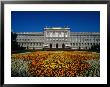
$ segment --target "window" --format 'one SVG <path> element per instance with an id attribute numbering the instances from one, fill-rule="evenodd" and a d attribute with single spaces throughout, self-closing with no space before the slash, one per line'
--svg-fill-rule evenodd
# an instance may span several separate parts
<path id="1" fill-rule="evenodd" d="M 79 47 L 81 44 L 82 43 L 79 43 Z"/>
<path id="2" fill-rule="evenodd" d="M 35 44 L 36 43 L 33 43 L 33 47 Z"/>
<path id="3" fill-rule="evenodd" d="M 19 44 L 22 46 L 22 43 Z"/>
<path id="4" fill-rule="evenodd" d="M 67 39 L 64 40 L 67 41 Z"/>
<path id="5" fill-rule="evenodd" d="M 39 46 L 41 46 L 41 43 L 39 43 Z"/>
<path id="6" fill-rule="evenodd" d="M 76 43 L 76 46 L 78 46 L 78 43 Z"/>
<path id="7" fill-rule="evenodd" d="M 72 44 L 75 45 L 75 43 Z"/>

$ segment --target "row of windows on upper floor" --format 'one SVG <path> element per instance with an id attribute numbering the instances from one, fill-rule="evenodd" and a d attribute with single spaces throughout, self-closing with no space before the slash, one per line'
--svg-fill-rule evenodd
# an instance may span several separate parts
<path id="1" fill-rule="evenodd" d="M 99 37 L 73 37 L 65 36 L 67 37 L 62 36 L 64 37 L 43 37 L 46 38 L 52 38 L 50 39 L 55 38 L 73 38 L 71 39 L 79 38 L 77 39 L 86 38 L 95 38 L 93 39 L 97 38 L 101 38 Z M 39 37 L 38 36 L 38 38 L 39 38 Z"/>
<path id="2" fill-rule="evenodd" d="M 39 39 L 41 38 L 37 39 L 15 39 L 18 41 L 43 41 L 43 39 Z"/>
<path id="3" fill-rule="evenodd" d="M 74 40 L 79 41 L 77 40 L 86 41 L 100 41 L 100 38 L 71 38 L 71 40 Z"/>
<path id="4" fill-rule="evenodd" d="M 69 38 L 63 38 L 61 39 L 57 38 L 55 39 L 45 39 L 48 41 L 59 40 L 60 41 L 61 40 L 65 40 L 78 41 L 100 41 L 100 39 L 82 39 L 84 38 L 80 39 L 76 39 L 78 38 L 73 39 Z"/>
<path id="5" fill-rule="evenodd" d="M 68 40 L 75 41 L 100 41 L 100 39 L 83 39 L 85 38 L 80 39 L 74 38 L 76 39 L 66 39 L 62 38 L 62 39 L 57 38 L 55 39 L 45 39 L 48 41 L 61 41 L 65 40 L 68 41 L 66 40 L 70 41 Z M 15 39 L 18 41 L 42 41 L 44 40 L 40 38 L 38 39 Z"/>
<path id="6" fill-rule="evenodd" d="M 48 38 L 101 38 L 99 37 L 80 37 L 75 36 L 71 37 L 45 37 Z M 35 38 L 33 39 L 38 38 L 45 38 L 42 36 L 43 37 L 39 37 L 35 36 L 37 37 L 16 37 L 19 39 L 25 38 L 28 39 Z"/>
<path id="7" fill-rule="evenodd" d="M 70 33 L 70 37 L 100 37 L 100 35 L 71 35 Z M 44 37 L 44 35 L 17 35 L 17 37 Z"/>

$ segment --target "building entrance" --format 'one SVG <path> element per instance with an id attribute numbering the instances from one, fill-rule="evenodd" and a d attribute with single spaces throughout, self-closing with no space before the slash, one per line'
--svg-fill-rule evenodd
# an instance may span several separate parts
<path id="1" fill-rule="evenodd" d="M 65 48 L 65 44 L 63 42 L 62 47 L 63 48 Z"/>
<path id="2" fill-rule="evenodd" d="M 58 48 L 58 42 L 56 45 L 56 48 Z"/>
<path id="3" fill-rule="evenodd" d="M 50 48 L 52 48 L 52 44 L 50 44 Z"/>

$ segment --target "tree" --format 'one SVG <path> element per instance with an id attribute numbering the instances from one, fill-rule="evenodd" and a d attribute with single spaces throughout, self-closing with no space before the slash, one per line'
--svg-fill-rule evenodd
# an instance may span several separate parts
<path id="1" fill-rule="evenodd" d="M 98 44 L 94 45 L 92 45 L 90 50 L 93 51 L 100 52 L 100 45 Z"/>
<path id="2" fill-rule="evenodd" d="M 19 46 L 17 40 L 16 42 L 17 34 L 13 32 L 11 32 L 11 50 L 13 51 L 24 50 L 24 47 L 21 47 Z"/>
<path id="3" fill-rule="evenodd" d="M 12 32 L 11 33 L 11 50 L 13 51 L 17 50 L 18 46 L 17 42 L 16 41 L 17 34 Z"/>

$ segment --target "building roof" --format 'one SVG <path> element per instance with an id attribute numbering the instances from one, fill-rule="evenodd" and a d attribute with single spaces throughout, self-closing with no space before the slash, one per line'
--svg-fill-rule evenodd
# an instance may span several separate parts
<path id="1" fill-rule="evenodd" d="M 65 29 L 71 29 L 67 27 L 47 27 L 43 29 L 53 29 L 51 30 L 56 29 L 54 30 L 58 29 L 56 30 Z"/>
<path id="2" fill-rule="evenodd" d="M 100 32 L 70 32 L 70 35 L 100 35 Z"/>
<path id="3" fill-rule="evenodd" d="M 25 34 L 25 35 L 27 34 L 30 35 L 28 34 L 33 35 L 31 34 L 36 35 L 44 35 L 43 32 L 16 32 L 16 34 Z"/>

